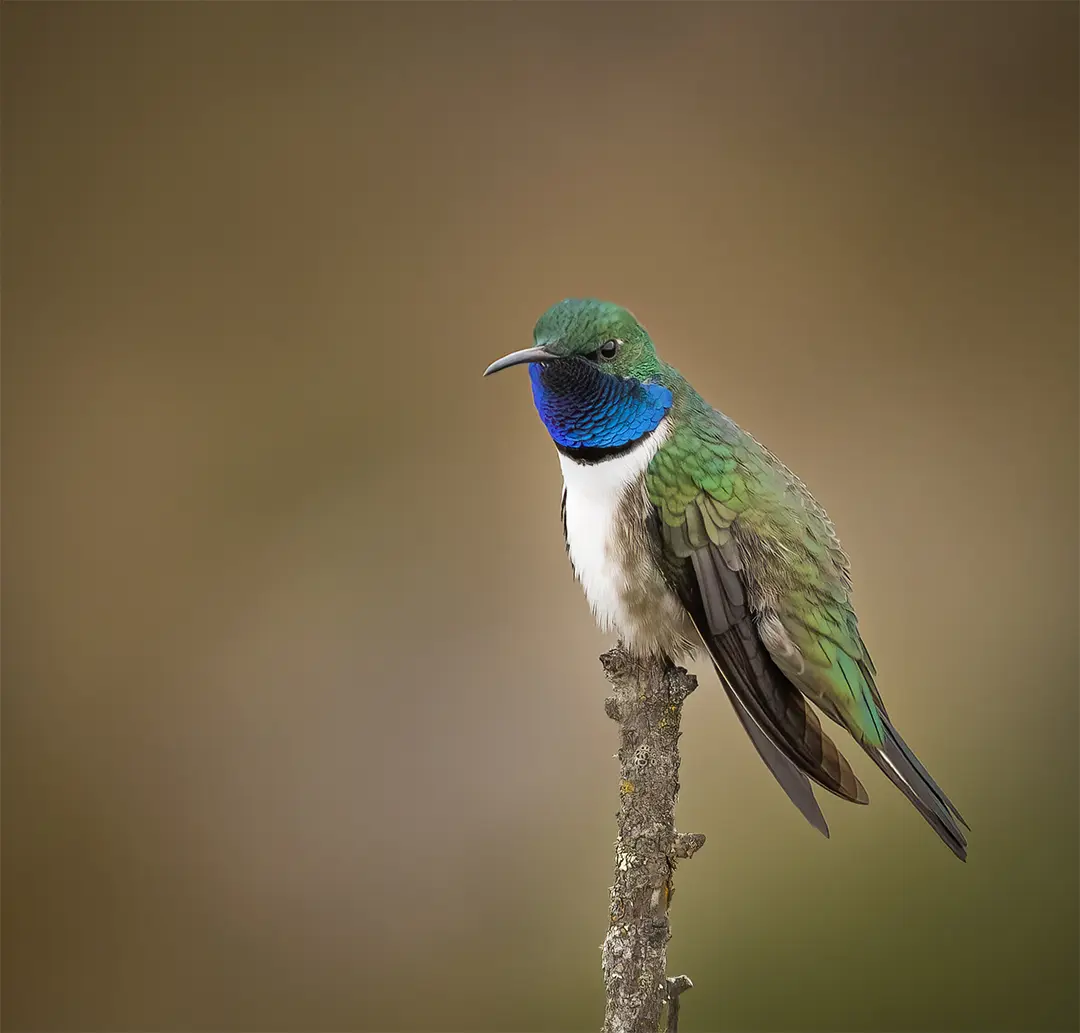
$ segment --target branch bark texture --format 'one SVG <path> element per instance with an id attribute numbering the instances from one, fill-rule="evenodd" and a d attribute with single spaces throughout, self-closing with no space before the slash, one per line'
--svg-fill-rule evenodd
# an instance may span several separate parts
<path id="1" fill-rule="evenodd" d="M 600 657 L 612 691 L 604 706 L 607 714 L 620 725 L 620 801 L 609 929 L 602 946 L 602 961 L 606 991 L 604 1033 L 657 1033 L 664 1004 L 669 1004 L 667 1030 L 675 1033 L 678 1019 L 678 995 L 692 985 L 686 976 L 666 977 L 666 947 L 671 934 L 668 914 L 673 891 L 672 881 L 677 859 L 690 857 L 704 844 L 704 835 L 678 835 L 673 820 L 678 789 L 680 720 L 682 704 L 697 685 L 696 678 L 667 661 L 634 659 L 621 645 Z"/>

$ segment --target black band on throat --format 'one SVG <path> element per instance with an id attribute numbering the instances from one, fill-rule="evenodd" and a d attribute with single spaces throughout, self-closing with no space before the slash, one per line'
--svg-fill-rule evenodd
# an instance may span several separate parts
<path id="1" fill-rule="evenodd" d="M 557 450 L 562 454 L 583 465 L 595 465 L 628 453 L 651 436 L 654 432 L 650 430 L 637 438 L 620 445 L 595 447 L 586 446 L 580 447 L 568 447 L 555 442 Z"/>

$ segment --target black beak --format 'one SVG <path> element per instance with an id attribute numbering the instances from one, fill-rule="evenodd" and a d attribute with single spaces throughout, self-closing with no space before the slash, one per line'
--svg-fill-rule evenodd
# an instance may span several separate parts
<path id="1" fill-rule="evenodd" d="M 521 350 L 511 353 L 497 360 L 487 367 L 483 374 L 485 377 L 493 373 L 518 364 L 549 361 L 557 357 L 543 348 L 535 347 Z"/>

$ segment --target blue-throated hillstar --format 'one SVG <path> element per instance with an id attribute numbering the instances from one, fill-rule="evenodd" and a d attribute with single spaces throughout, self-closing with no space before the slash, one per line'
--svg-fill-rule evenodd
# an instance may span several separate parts
<path id="1" fill-rule="evenodd" d="M 892 725 L 875 682 L 875 669 L 860 635 L 852 601 L 849 563 L 825 512 L 791 471 L 730 419 L 707 404 L 676 370 L 659 359 L 644 327 L 623 307 L 602 301 L 569 299 L 552 306 L 535 324 L 534 346 L 506 356 L 489 366 L 484 375 L 527 362 L 535 405 L 558 451 L 563 478 L 562 521 L 569 559 L 600 627 L 617 633 L 631 654 L 675 660 L 704 645 L 741 723 L 767 766 L 810 824 L 828 836 L 827 825 L 810 786 L 810 780 L 849 801 L 867 803 L 867 792 L 821 724 L 814 707 L 843 727 L 908 799 L 960 859 L 967 857 L 963 819 Z"/>

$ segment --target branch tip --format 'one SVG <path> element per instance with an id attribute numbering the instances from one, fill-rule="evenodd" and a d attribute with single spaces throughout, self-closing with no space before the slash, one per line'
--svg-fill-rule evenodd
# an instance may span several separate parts
<path id="1" fill-rule="evenodd" d="M 693 982 L 687 975 L 683 974 L 676 977 L 669 977 L 666 981 L 666 986 L 667 1000 L 672 1001 L 685 991 L 693 988 Z"/>
<path id="2" fill-rule="evenodd" d="M 666 1033 L 677 1033 L 680 1003 L 680 995 L 693 987 L 693 983 L 687 975 L 668 978 L 666 982 L 667 1016 Z"/>

